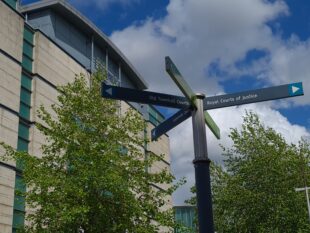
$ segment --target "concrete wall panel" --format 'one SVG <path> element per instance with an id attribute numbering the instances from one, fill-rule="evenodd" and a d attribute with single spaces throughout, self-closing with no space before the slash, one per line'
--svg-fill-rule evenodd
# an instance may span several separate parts
<path id="1" fill-rule="evenodd" d="M 38 74 L 46 79 L 50 82 L 55 85 L 64 85 L 68 83 L 73 81 L 76 75 L 82 73 L 88 75 L 85 69 L 68 55 L 65 53 L 45 36 L 42 33 L 38 32 L 36 34 L 36 40 L 34 69 L 34 73 L 38 73 Z"/>
<path id="2" fill-rule="evenodd" d="M 18 124 L 19 120 L 17 116 L 10 112 L 4 109 L 0 108 L 0 141 L 5 143 L 16 149 L 17 148 L 18 130 Z M 13 161 L 5 161 L 5 163 L 15 166 L 15 162 Z M 0 154 L 4 154 L 4 150 L 1 146 L 0 149 Z M 1 178 L 0 180 L 0 185 L 4 182 Z"/>
<path id="3" fill-rule="evenodd" d="M 157 155 L 164 154 L 164 160 L 169 163 L 170 163 L 170 151 L 169 142 L 169 138 L 167 135 L 163 135 L 160 137 L 155 141 L 149 143 L 148 146 L 148 150 L 152 152 Z M 148 130 L 147 128 L 148 139 L 151 140 L 151 131 L 154 127 L 154 125 L 150 123 L 148 123 Z"/>
<path id="4" fill-rule="evenodd" d="M 0 96 L 1 104 L 2 104 L 11 109 L 19 113 L 20 85 L 21 87 L 20 81 L 21 83 L 21 66 L 20 66 L 16 63 L 4 55 L 0 53 Z"/>
<path id="5" fill-rule="evenodd" d="M 29 144 L 29 154 L 33 155 L 40 158 L 43 155 L 41 147 L 44 144 L 46 144 L 45 136 L 33 125 L 30 129 L 30 140 L 31 140 Z"/>
<path id="6" fill-rule="evenodd" d="M 23 37 L 24 21 L 22 17 L 17 14 L 9 7 L 1 1 L 0 2 L 0 41 L 1 41 L 0 45 L 0 49 L 4 50 L 5 52 L 9 54 L 17 60 L 21 62 L 22 60 L 22 51 Z"/>
<path id="7" fill-rule="evenodd" d="M 59 104 L 57 99 L 58 93 L 58 91 L 53 87 L 36 76 L 34 76 L 33 81 L 33 90 L 34 90 L 32 94 L 33 103 L 32 108 L 32 119 L 34 122 L 43 123 L 41 119 L 37 116 L 37 112 L 42 104 L 48 112 L 56 119 L 56 113 L 51 109 L 52 104 Z"/>
<path id="8" fill-rule="evenodd" d="M 3 167 L 0 166 L 0 232 L 3 233 L 11 233 L 12 231 L 13 206 L 14 200 L 14 194 L 15 176 L 15 172 L 7 168 Z"/>

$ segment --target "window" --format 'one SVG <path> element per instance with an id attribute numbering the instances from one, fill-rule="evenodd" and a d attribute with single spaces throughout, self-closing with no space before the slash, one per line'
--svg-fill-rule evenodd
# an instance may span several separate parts
<path id="1" fill-rule="evenodd" d="M 13 231 L 20 227 L 20 226 L 24 225 L 25 211 L 25 203 L 24 198 L 21 194 L 25 192 L 26 191 L 26 187 L 23 181 L 21 176 L 17 175 L 16 174 L 15 187 L 14 207 L 13 222 Z"/>
<path id="2" fill-rule="evenodd" d="M 22 62 L 22 67 L 29 72 L 32 72 L 32 59 L 31 59 L 24 54 L 23 53 Z"/>
<path id="3" fill-rule="evenodd" d="M 14 9 L 16 9 L 16 4 L 17 0 L 6 0 L 4 1 Z"/>
<path id="4" fill-rule="evenodd" d="M 21 81 L 21 86 L 25 89 L 29 91 L 33 90 L 32 89 L 32 78 L 25 74 L 22 74 Z"/>
<path id="5" fill-rule="evenodd" d="M 148 107 L 149 119 L 149 121 L 155 125 L 156 126 L 160 124 L 160 123 L 164 121 L 164 117 L 153 107 L 150 104 Z"/>
<path id="6" fill-rule="evenodd" d="M 26 26 L 25 25 L 24 32 L 24 40 L 28 42 L 29 44 L 33 45 L 33 40 L 34 36 L 32 31 Z"/>

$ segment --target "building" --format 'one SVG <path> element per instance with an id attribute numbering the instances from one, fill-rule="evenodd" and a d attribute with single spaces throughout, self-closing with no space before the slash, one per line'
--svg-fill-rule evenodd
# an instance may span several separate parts
<path id="1" fill-rule="evenodd" d="M 94 25 L 64 0 L 47 0 L 20 6 L 16 0 L 0 0 L 0 140 L 21 151 L 26 151 L 34 155 L 40 155 L 40 147 L 44 142 L 39 132 L 33 124 L 39 120 L 35 114 L 38 108 L 42 104 L 47 107 L 56 102 L 57 91 L 55 87 L 73 81 L 75 74 L 82 73 L 89 76 L 95 69 L 96 62 L 99 61 L 105 65 L 109 79 L 118 85 L 142 90 L 147 88 L 147 84 L 121 51 Z M 19 197 L 14 194 L 14 190 L 26 190 L 21 181 L 22 175 L 19 164 L 0 161 L 0 233 L 7 233 L 15 232 L 18 225 L 24 224 L 25 204 L 16 201 Z M 151 169 L 151 172 L 160 169 L 170 167 L 169 142 L 167 135 L 163 135 L 157 142 L 150 143 L 144 147 L 145 153 L 166 154 L 165 159 Z M 127 107 L 133 107 L 142 113 L 148 124 L 146 136 L 150 137 L 150 130 L 165 118 L 152 106 L 133 103 L 121 103 Z M 171 197 L 167 198 L 171 204 Z M 164 189 L 168 187 L 156 187 Z"/>
<path id="2" fill-rule="evenodd" d="M 192 232 L 196 232 L 196 226 L 195 222 L 196 208 L 195 206 L 175 206 L 174 208 L 175 214 L 175 218 L 176 222 L 187 228 Z M 179 229 L 175 229 L 175 233 L 184 232 Z"/>

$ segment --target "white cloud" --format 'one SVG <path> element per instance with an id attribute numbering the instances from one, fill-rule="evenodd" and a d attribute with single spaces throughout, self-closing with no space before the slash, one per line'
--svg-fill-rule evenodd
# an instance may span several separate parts
<path id="1" fill-rule="evenodd" d="M 253 75 L 260 79 L 265 79 L 270 85 L 274 85 L 304 80 L 305 92 L 310 93 L 310 84 L 307 80 L 310 74 L 310 40 L 301 43 L 294 35 L 290 41 L 283 41 L 279 36 L 274 35 L 266 23 L 279 17 L 289 16 L 289 10 L 284 2 L 280 0 L 271 2 L 263 0 L 170 0 L 167 10 L 167 15 L 160 19 L 149 18 L 123 30 L 112 33 L 111 39 L 129 58 L 149 84 L 151 90 L 173 94 L 180 93 L 164 70 L 164 56 L 169 55 L 177 66 L 194 91 L 201 92 L 211 95 L 223 92 L 223 87 L 218 83 L 225 78 L 230 78 L 242 75 Z M 265 124 L 274 128 L 283 135 L 289 141 L 295 142 L 302 136 L 308 133 L 304 127 L 290 124 L 278 111 L 272 109 L 271 102 L 210 111 L 221 130 L 222 136 L 220 143 L 226 146 L 232 145 L 227 136 L 231 127 L 240 128 L 245 108 L 249 108 L 258 113 Z M 194 181 L 193 164 L 193 149 L 191 121 L 190 119 L 170 132 L 172 164 L 175 175 L 180 178 L 185 175 L 189 182 L 174 195 L 176 204 L 181 204 L 184 199 L 189 196 L 189 187 L 193 185 Z M 267 56 L 242 69 L 235 66 L 235 62 L 242 60 L 246 56 L 247 52 L 254 49 L 266 51 Z M 211 160 L 220 161 L 221 150 L 216 139 L 208 133 L 208 147 Z M 227 73 L 227 77 L 210 76 L 206 71 L 210 63 L 217 60 L 221 68 Z M 293 101 L 297 104 L 310 104 L 310 98 L 301 97 Z M 276 105 L 289 106 L 288 102 L 276 102 Z"/>
<path id="2" fill-rule="evenodd" d="M 218 59 L 224 67 L 232 64 L 243 57 L 247 51 L 253 48 L 265 48 L 272 47 L 273 43 L 276 43 L 269 28 L 265 24 L 266 22 L 288 12 L 286 5 L 281 1 L 277 1 L 273 4 L 258 0 L 237 0 L 233 1 L 227 0 L 171 0 L 167 8 L 168 15 L 162 19 L 156 20 L 151 18 L 146 19 L 144 23 L 137 25 L 133 25 L 121 31 L 114 32 L 111 36 L 112 41 L 125 53 L 142 74 L 149 83 L 151 89 L 165 91 L 170 93 L 177 91 L 175 87 L 164 72 L 164 56 L 170 55 L 195 91 L 206 92 L 214 94 L 222 90 L 217 81 L 207 76 L 205 71 L 211 61 Z"/>
<path id="3" fill-rule="evenodd" d="M 310 38 L 308 41 L 302 42 L 293 35 L 292 38 L 288 41 L 283 42 L 283 46 L 276 48 L 272 49 L 271 59 L 268 72 L 266 76 L 270 77 L 273 83 L 278 84 L 292 82 L 298 82 L 303 81 L 304 89 L 304 93 L 310 93 L 310 84 L 309 80 L 310 74 Z M 293 99 L 295 103 L 303 105 L 310 105 L 310 98 L 303 97 L 301 98 L 295 98 Z"/>

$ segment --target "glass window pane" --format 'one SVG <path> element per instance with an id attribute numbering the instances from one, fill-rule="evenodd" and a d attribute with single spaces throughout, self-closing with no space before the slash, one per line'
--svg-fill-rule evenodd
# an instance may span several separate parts
<path id="1" fill-rule="evenodd" d="M 31 91 L 32 87 L 32 81 L 31 77 L 27 76 L 26 74 L 22 74 L 21 81 L 21 83 L 22 87 L 23 87 L 28 90 Z"/>
<path id="2" fill-rule="evenodd" d="M 22 123 L 19 123 L 18 136 L 26 140 L 29 140 L 29 127 L 26 125 Z"/>
<path id="3" fill-rule="evenodd" d="M 24 225 L 24 221 L 25 213 L 21 211 L 15 210 L 14 209 L 13 220 L 13 226 L 14 228 L 18 228 Z"/>
<path id="4" fill-rule="evenodd" d="M 149 113 L 155 117 L 156 117 L 157 113 L 154 109 L 153 107 L 149 106 L 148 111 L 149 109 Z"/>
<path id="5" fill-rule="evenodd" d="M 25 40 L 24 39 L 23 48 L 23 53 L 27 55 L 28 57 L 33 58 L 33 49 L 32 45 L 31 45 Z"/>
<path id="6" fill-rule="evenodd" d="M 157 119 L 159 122 L 163 122 L 164 121 L 164 117 L 159 114 L 157 114 Z"/>
<path id="7" fill-rule="evenodd" d="M 13 9 L 16 9 L 16 2 L 18 1 L 14 0 L 5 0 L 5 2 L 9 4 Z"/>
<path id="8" fill-rule="evenodd" d="M 25 166 L 25 164 L 23 160 L 21 159 L 17 159 L 16 162 L 16 168 L 22 171 L 24 170 Z"/>
<path id="9" fill-rule="evenodd" d="M 15 190 L 17 190 L 21 192 L 25 192 L 26 190 L 26 186 L 24 181 L 22 177 L 18 175 L 16 175 L 15 180 Z"/>
<path id="10" fill-rule="evenodd" d="M 27 70 L 27 71 L 32 72 L 32 60 L 26 56 L 24 55 L 23 54 L 22 63 L 22 67 Z"/>
<path id="11" fill-rule="evenodd" d="M 30 118 L 30 111 L 31 107 L 21 102 L 20 105 L 20 116 L 25 119 L 29 120 Z"/>
<path id="12" fill-rule="evenodd" d="M 21 138 L 18 138 L 17 147 L 17 151 L 23 151 L 27 152 L 28 150 L 28 144 L 29 142 Z"/>
<path id="13" fill-rule="evenodd" d="M 158 123 L 157 119 L 150 114 L 149 115 L 149 121 L 155 125 L 156 127 L 158 124 Z"/>
<path id="14" fill-rule="evenodd" d="M 17 210 L 21 211 L 25 211 L 25 197 L 19 195 L 15 195 L 14 200 L 14 209 Z"/>
<path id="15" fill-rule="evenodd" d="M 28 42 L 33 45 L 33 35 L 32 31 L 25 26 L 24 31 L 24 39 Z"/>
<path id="16" fill-rule="evenodd" d="M 108 69 L 114 77 L 118 79 L 119 73 L 119 67 L 117 63 L 115 62 L 110 58 L 109 61 L 108 65 Z"/>
<path id="17" fill-rule="evenodd" d="M 26 191 L 26 186 L 21 176 L 17 175 L 16 174 L 15 186 L 15 190 L 16 190 L 23 193 Z"/>
<path id="18" fill-rule="evenodd" d="M 21 102 L 29 106 L 31 106 L 31 92 L 30 92 L 27 90 L 23 88 L 21 88 L 21 97 L 20 95 Z"/>

